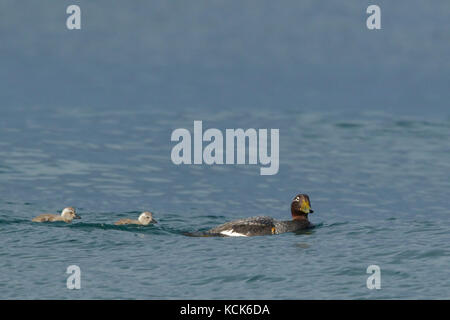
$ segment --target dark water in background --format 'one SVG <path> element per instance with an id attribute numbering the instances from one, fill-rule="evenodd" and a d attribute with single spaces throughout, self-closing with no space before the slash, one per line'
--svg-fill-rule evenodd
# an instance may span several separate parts
<path id="1" fill-rule="evenodd" d="M 336 298 L 450 298 L 449 265 L 450 114 L 448 110 L 449 80 L 448 1 L 436 1 L 432 7 L 419 1 L 408 1 L 409 14 L 405 16 L 404 1 L 382 2 L 383 32 L 369 33 L 365 28 L 365 7 L 358 1 L 338 2 L 288 1 L 282 6 L 270 1 L 199 1 L 194 4 L 163 1 L 139 4 L 79 1 L 83 11 L 83 30 L 77 33 L 64 30 L 66 2 L 29 2 L 1 1 L 0 146 L 0 298 L 242 298 L 307 299 Z M 170 159 L 170 133 L 178 127 L 192 130 L 193 120 L 203 120 L 203 128 L 280 128 L 280 170 L 276 176 L 259 176 L 259 166 L 174 166 Z M 262 214 L 288 220 L 290 200 L 299 192 L 309 193 L 315 212 L 310 219 L 319 226 L 309 232 L 250 238 L 185 238 L 183 232 L 208 228 L 231 219 Z M 70 224 L 31 224 L 31 218 L 41 212 L 56 212 L 66 206 L 75 206 L 83 219 Z M 135 217 L 143 210 L 152 210 L 160 224 L 149 227 L 116 227 L 111 224 L 121 217 Z M 373 263 L 381 266 L 382 290 L 367 290 L 365 269 Z M 65 269 L 75 263 L 82 271 L 82 290 L 67 290 Z"/>

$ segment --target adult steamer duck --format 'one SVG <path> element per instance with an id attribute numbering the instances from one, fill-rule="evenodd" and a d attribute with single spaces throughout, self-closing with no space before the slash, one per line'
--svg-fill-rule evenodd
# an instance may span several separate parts
<path id="1" fill-rule="evenodd" d="M 292 220 L 286 221 L 279 221 L 267 216 L 259 216 L 236 220 L 220 225 L 205 232 L 199 233 L 191 233 L 186 235 L 195 236 L 202 236 L 206 237 L 213 236 L 240 236 L 242 237 L 257 236 L 279 234 L 287 232 L 293 232 L 313 227 L 313 226 L 308 219 L 308 214 L 315 212 L 311 208 L 311 203 L 308 195 L 304 194 L 299 194 L 292 200 L 291 209 Z"/>

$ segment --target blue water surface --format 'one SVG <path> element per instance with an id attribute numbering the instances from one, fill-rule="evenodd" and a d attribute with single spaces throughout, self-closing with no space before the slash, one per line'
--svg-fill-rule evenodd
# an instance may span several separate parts
<path id="1" fill-rule="evenodd" d="M 1 120 L 1 147 L 0 258 L 1 298 L 136 298 L 140 299 L 207 298 L 303 299 L 332 298 L 448 298 L 449 228 L 448 222 L 449 156 L 449 119 L 427 121 L 405 117 L 393 117 L 381 114 L 351 115 L 280 112 L 183 112 L 174 117 L 169 111 L 159 111 L 149 108 L 115 110 L 90 108 L 58 109 L 38 108 L 15 109 Z M 254 165 L 176 166 L 170 160 L 172 128 L 184 127 L 192 130 L 193 123 L 200 115 L 209 120 L 204 122 L 205 127 L 280 128 L 280 170 L 276 176 L 260 176 L 259 167 Z M 289 203 L 298 192 L 309 193 L 315 212 L 309 217 L 318 227 L 305 232 L 253 238 L 194 238 L 185 236 L 183 232 L 201 230 L 237 218 L 258 215 L 270 215 L 278 219 L 290 219 Z M 82 218 L 71 223 L 35 224 L 29 220 L 41 212 L 56 212 L 66 206 L 75 206 Z M 148 227 L 115 227 L 112 222 L 123 217 L 137 217 L 142 210 L 152 210 L 159 223 Z M 74 292 L 66 288 L 66 268 L 74 263 L 82 270 L 82 289 Z M 379 265 L 382 273 L 382 290 L 368 290 L 366 268 L 373 264 Z"/>
<path id="2" fill-rule="evenodd" d="M 449 0 L 435 0 L 432 4 L 417 0 L 378 1 L 382 14 L 382 29 L 370 31 L 366 26 L 366 8 L 372 1 L 251 1 L 210 0 L 186 1 L 75 1 L 82 9 L 82 30 L 66 29 L 66 8 L 72 1 L 24 1 L 4 0 L 0 4 L 0 248 L 0 299 L 450 299 L 450 229 L 449 222 L 450 158 L 450 90 Z M 174 165 L 171 160 L 171 133 L 178 128 L 193 130 L 194 119 L 203 121 L 203 128 L 280 129 L 279 173 L 271 176 L 260 176 L 260 165 Z M 184 236 L 186 232 L 204 230 L 233 219 L 267 214 L 279 220 L 290 219 L 290 202 L 297 193 L 309 194 L 315 212 L 309 216 L 316 228 L 298 233 L 246 238 L 204 238 Z M 30 219 L 44 212 L 56 213 L 68 206 L 73 206 L 83 218 L 72 223 L 36 224 Z M 159 223 L 151 226 L 114 226 L 114 222 L 123 217 L 135 218 L 144 210 L 152 211 Z M 76 265 L 81 268 L 81 290 L 67 290 L 67 266 Z M 366 285 L 370 264 L 381 268 L 381 290 L 369 290 Z"/>

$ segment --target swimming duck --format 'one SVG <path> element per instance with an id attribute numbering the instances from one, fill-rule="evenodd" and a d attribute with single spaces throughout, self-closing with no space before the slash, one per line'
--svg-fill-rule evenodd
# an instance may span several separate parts
<path id="1" fill-rule="evenodd" d="M 143 212 L 138 218 L 137 220 L 130 219 L 126 218 L 121 219 L 116 222 L 115 225 L 127 225 L 131 224 L 140 225 L 147 225 L 151 223 L 157 223 L 157 222 L 154 218 L 153 220 L 153 216 L 151 212 Z"/>
<path id="2" fill-rule="evenodd" d="M 292 200 L 291 207 L 292 220 L 288 221 L 279 221 L 267 216 L 260 216 L 232 221 L 218 226 L 206 232 L 207 235 L 212 236 L 245 236 L 243 237 L 253 236 L 277 234 L 288 232 L 292 232 L 308 228 L 313 226 L 308 219 L 308 214 L 313 213 L 308 195 L 304 194 L 299 194 Z"/>
<path id="3" fill-rule="evenodd" d="M 67 207 L 62 211 L 61 215 L 53 214 L 42 214 L 32 219 L 32 222 L 51 222 L 62 221 L 68 223 L 72 222 L 73 219 L 81 219 L 81 218 L 78 214 L 77 216 L 75 209 L 72 207 Z"/>

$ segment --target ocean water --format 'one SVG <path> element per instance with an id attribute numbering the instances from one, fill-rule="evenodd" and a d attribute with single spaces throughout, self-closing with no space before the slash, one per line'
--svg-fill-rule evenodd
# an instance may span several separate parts
<path id="1" fill-rule="evenodd" d="M 174 111 L 150 106 L 96 107 L 71 107 L 28 106 L 24 107 L 3 107 L 0 123 L 0 295 L 2 299 L 371 299 L 450 298 L 449 268 L 450 260 L 449 192 L 450 186 L 450 117 L 418 117 L 387 113 L 331 111 L 327 113 L 296 109 L 249 109 L 220 110 L 194 108 Z M 193 130 L 193 120 L 203 120 L 203 128 L 280 128 L 280 169 L 276 176 L 260 176 L 258 165 L 174 165 L 171 161 L 171 132 L 178 127 Z M 183 232 L 203 230 L 233 219 L 267 214 L 278 219 L 290 219 L 290 201 L 299 192 L 309 194 L 314 212 L 309 219 L 317 226 L 310 230 L 273 236 L 242 238 L 198 238 L 185 236 Z M 72 223 L 35 224 L 30 219 L 43 212 L 56 212 L 67 206 L 74 206 L 83 218 Z M 122 217 L 136 217 L 143 209 L 152 211 L 159 223 L 148 227 L 114 226 L 113 222 Z M 66 286 L 68 265 L 78 265 L 81 270 L 81 290 L 69 290 Z M 368 265 L 378 265 L 381 270 L 381 290 L 369 290 L 366 286 Z"/>
<path id="2" fill-rule="evenodd" d="M 1 0 L 0 5 L 0 137 L 0 299 L 395 299 L 450 299 L 450 229 L 450 138 L 449 86 L 450 80 L 449 1 L 377 0 L 381 10 L 381 30 L 366 29 L 367 8 L 373 1 L 257 0 L 136 1 L 80 0 L 82 30 L 66 30 L 68 1 Z M 260 165 L 174 165 L 171 160 L 171 132 L 179 127 L 193 130 L 194 120 L 203 120 L 203 128 L 280 129 L 280 167 L 277 175 L 260 176 Z M 233 219 L 265 214 L 281 220 L 290 218 L 290 202 L 297 193 L 309 194 L 314 212 L 309 218 L 317 227 L 304 232 L 251 238 L 196 238 L 183 235 L 187 232 L 204 230 Z M 83 219 L 70 223 L 34 224 L 30 219 L 44 212 L 56 213 L 68 206 L 74 206 Z M 117 227 L 112 224 L 122 217 L 136 218 L 145 209 L 153 212 L 159 224 L 146 227 Z M 81 268 L 81 290 L 67 290 L 67 266 L 76 265 Z M 381 290 L 369 290 L 366 285 L 369 265 L 381 267 Z"/>

